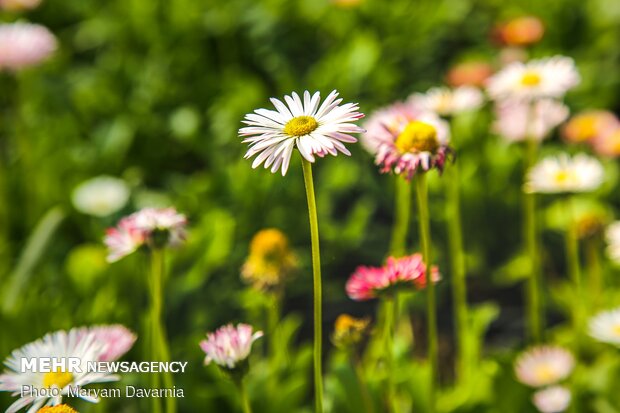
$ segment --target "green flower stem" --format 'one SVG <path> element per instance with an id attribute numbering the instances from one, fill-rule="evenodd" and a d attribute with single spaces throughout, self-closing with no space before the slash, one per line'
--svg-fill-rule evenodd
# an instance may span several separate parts
<path id="1" fill-rule="evenodd" d="M 530 264 L 530 275 L 527 281 L 526 290 L 526 301 L 528 321 L 528 333 L 530 340 L 536 343 L 541 341 L 543 328 L 541 294 L 541 284 L 540 261 L 539 256 L 540 250 L 538 238 L 537 220 L 536 213 L 536 201 L 535 194 L 531 193 L 524 193 L 523 196 L 523 229 L 526 246 L 526 249 Z M 534 139 L 531 138 L 526 141 L 525 174 L 535 165 L 538 145 Z"/>
<path id="2" fill-rule="evenodd" d="M 471 373 L 468 363 L 470 359 L 467 337 L 469 313 L 467 301 L 466 272 L 465 253 L 464 254 L 460 201 L 460 177 L 458 164 L 450 165 L 446 191 L 447 207 L 447 219 L 450 255 L 451 259 L 452 291 L 457 342 L 457 351 L 456 370 L 457 378 L 462 382 L 467 381 Z"/>
<path id="3" fill-rule="evenodd" d="M 161 267 L 160 262 L 162 259 L 161 251 L 153 249 L 151 251 L 150 276 L 148 281 L 151 303 L 149 318 L 149 329 L 147 335 L 149 346 L 149 358 L 152 360 L 158 360 L 158 340 L 159 318 L 161 311 L 161 285 L 159 285 L 161 280 Z M 163 412 L 161 401 L 157 398 L 151 398 L 152 412 L 159 413 Z M 152 372 L 150 375 L 152 388 L 160 388 L 160 375 Z"/>
<path id="4" fill-rule="evenodd" d="M 323 413 L 323 395 L 322 372 L 322 291 L 318 220 L 312 172 L 312 167 L 311 163 L 302 157 L 302 166 L 307 198 L 311 236 L 312 252 L 313 278 L 314 314 L 314 373 L 315 395 L 315 413 Z"/>
<path id="5" fill-rule="evenodd" d="M 269 294 L 269 301 L 267 305 L 267 317 L 269 336 L 268 345 L 269 343 L 269 355 L 273 361 L 277 359 L 276 355 L 278 351 L 280 343 L 278 339 L 279 334 L 278 327 L 280 320 L 280 310 L 282 298 L 282 294 L 280 290 Z"/>
<path id="6" fill-rule="evenodd" d="M 565 240 L 566 242 L 566 258 L 567 272 L 574 286 L 577 299 L 574 308 L 574 323 L 576 328 L 580 329 L 583 310 L 584 309 L 583 300 L 584 299 L 581 275 L 579 255 L 579 246 L 578 229 L 575 220 L 575 215 L 573 210 L 572 199 L 569 194 L 565 201 L 565 208 L 567 215 L 567 228 Z"/>
<path id="7" fill-rule="evenodd" d="M 429 385 L 429 404 L 431 413 L 435 412 L 436 389 L 438 377 L 437 373 L 438 369 L 438 351 L 437 324 L 435 286 L 430 277 L 432 264 L 431 253 L 430 222 L 428 200 L 428 191 L 425 173 L 419 173 L 415 175 L 415 180 L 419 213 L 419 228 L 421 244 L 424 262 L 427 269 L 427 313 L 428 335 L 428 355 L 431 367 Z"/>
<path id="8" fill-rule="evenodd" d="M 403 256 L 407 250 L 406 246 L 409 227 L 411 204 L 411 187 L 410 183 L 398 175 L 395 175 L 395 217 L 392 232 L 392 237 L 390 245 L 390 255 L 397 257 Z"/>
<path id="9" fill-rule="evenodd" d="M 373 401 L 370 394 L 367 383 L 365 379 L 365 373 L 363 363 L 359 356 L 358 356 L 353 349 L 349 354 L 349 359 L 353 366 L 362 398 L 366 413 L 374 413 Z"/>
<path id="10" fill-rule="evenodd" d="M 600 252 L 601 249 L 599 236 L 591 236 L 586 242 L 585 248 L 586 258 L 586 262 L 588 277 L 590 282 L 589 287 L 590 304 L 596 309 L 601 304 L 599 299 L 603 286 L 603 279 L 602 266 Z"/>
<path id="11" fill-rule="evenodd" d="M 168 362 L 170 361 L 169 347 L 166 338 L 165 328 L 162 320 L 163 298 L 162 292 L 165 269 L 164 249 L 158 248 L 151 248 L 151 283 L 152 287 L 151 292 L 151 303 L 152 307 L 151 312 L 151 332 L 152 354 L 157 361 Z M 161 376 L 163 383 L 166 388 L 172 388 L 174 384 L 173 378 L 171 372 L 162 372 Z M 176 402 L 175 398 L 165 398 L 166 413 L 176 413 Z M 155 379 L 159 384 L 159 377 Z"/>
<path id="12" fill-rule="evenodd" d="M 385 316 L 383 333 L 384 337 L 386 369 L 386 405 L 389 412 L 397 412 L 394 406 L 396 393 L 394 378 L 394 369 L 395 365 L 394 354 L 394 336 L 398 305 L 396 295 L 392 296 L 387 296 L 384 301 Z"/>
<path id="13" fill-rule="evenodd" d="M 243 380 L 243 378 L 240 378 L 234 381 L 238 389 L 240 396 L 243 412 L 244 413 L 252 413 L 251 405 L 250 404 L 248 395 Z"/>

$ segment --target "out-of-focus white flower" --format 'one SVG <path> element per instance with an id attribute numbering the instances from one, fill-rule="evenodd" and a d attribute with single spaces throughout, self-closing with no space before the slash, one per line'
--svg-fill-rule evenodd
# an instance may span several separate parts
<path id="1" fill-rule="evenodd" d="M 83 213 L 100 217 L 104 217 L 112 214 L 120 210 L 126 205 L 130 195 L 130 191 L 128 186 L 123 179 L 103 175 L 93 178 L 83 182 L 76 187 L 72 193 L 72 203 L 77 210 Z"/>
<path id="2" fill-rule="evenodd" d="M 439 87 L 431 88 L 425 94 L 417 93 L 413 94 L 409 99 L 410 103 L 424 111 L 434 112 L 442 116 L 449 116 L 458 114 L 463 112 L 476 110 L 484 103 L 484 97 L 482 93 L 478 88 L 471 86 L 462 86 L 453 89 L 445 87 Z"/>
<path id="3" fill-rule="evenodd" d="M 11 11 L 17 11 L 33 9 L 39 6 L 42 0 L 0 0 L 0 9 Z"/>
<path id="4" fill-rule="evenodd" d="M 571 401 L 571 393 L 567 388 L 560 386 L 554 386 L 538 391 L 533 395 L 532 400 L 537 409 L 542 413 L 561 413 L 568 409 Z"/>
<path id="5" fill-rule="evenodd" d="M 608 226 L 605 234 L 607 243 L 607 247 L 606 251 L 609 258 L 616 263 L 620 265 L 620 221 L 616 221 Z"/>
<path id="6" fill-rule="evenodd" d="M 572 193 L 593 191 L 600 187 L 604 179 L 604 171 L 602 165 L 597 159 L 584 154 L 578 154 L 571 158 L 571 157 L 565 154 L 554 157 L 549 157 L 544 159 L 535 165 L 527 174 L 527 178 L 524 190 L 531 193 Z"/>
<path id="7" fill-rule="evenodd" d="M 620 347 L 620 308 L 616 308 L 611 310 L 601 312 L 590 319 L 589 326 L 589 334 L 594 338 L 599 341 L 615 345 Z"/>
<path id="8" fill-rule="evenodd" d="M 496 114 L 497 118 L 494 124 L 494 131 L 509 141 L 514 142 L 523 141 L 530 138 L 540 141 L 549 135 L 550 132 L 561 123 L 566 120 L 569 114 L 569 109 L 564 104 L 552 99 L 543 99 L 533 102 L 527 102 L 516 100 L 500 101 L 496 106 Z"/>
<path id="9" fill-rule="evenodd" d="M 570 352 L 560 347 L 554 346 L 538 346 L 530 349 L 519 356 L 515 363 L 515 371 L 517 378 L 521 383 L 534 387 L 540 387 L 554 384 L 566 378 L 572 372 L 575 363 L 574 358 Z"/>
<path id="10" fill-rule="evenodd" d="M 261 331 L 253 332 L 252 326 L 245 324 L 238 324 L 236 327 L 229 323 L 228 325 L 221 327 L 213 333 L 207 333 L 207 339 L 200 342 L 200 346 L 206 354 L 205 364 L 209 364 L 213 362 L 222 367 L 232 370 L 249 356 L 253 342 L 264 335 Z"/>
<path id="11" fill-rule="evenodd" d="M 297 148 L 302 156 L 309 162 L 315 162 L 315 156 L 322 157 L 328 154 L 335 156 L 340 152 L 346 155 L 351 155 L 343 143 L 354 143 L 358 140 L 349 134 L 365 131 L 354 123 L 364 116 L 355 102 L 341 105 L 342 99 L 338 99 L 338 92 L 333 90 L 319 107 L 320 93 L 311 94 L 306 90 L 303 95 L 303 101 L 296 92 L 284 97 L 286 104 L 275 98 L 270 99 L 276 110 L 259 109 L 245 116 L 244 122 L 247 126 L 239 129 L 239 135 L 245 138 L 242 143 L 249 143 L 250 147 L 244 157 L 249 158 L 258 154 L 251 167 L 255 168 L 264 163 L 265 168 L 271 167 L 271 172 L 275 173 L 279 168 L 284 176 L 288 169 L 293 150 Z"/>
<path id="12" fill-rule="evenodd" d="M 575 66 L 574 62 L 571 58 L 562 56 L 554 56 L 554 57 L 537 60 L 532 60 L 526 63 L 515 62 L 509 65 L 494 75 L 488 80 L 487 89 L 489 95 L 493 100 L 516 99 L 524 99 L 528 100 L 548 97 L 555 98 L 561 98 L 570 89 L 576 86 L 580 81 L 580 77 Z"/>
<path id="13" fill-rule="evenodd" d="M 7 409 L 5 413 L 14 413 L 25 407 L 30 406 L 28 413 L 34 413 L 43 406 L 54 406 L 62 403 L 63 396 L 67 396 L 71 387 L 81 387 L 94 383 L 117 381 L 120 377 L 106 373 L 89 371 L 87 363 L 98 362 L 106 347 L 98 342 L 94 334 L 84 334 L 81 329 L 73 329 L 69 331 L 59 331 L 49 334 L 38 340 L 13 351 L 4 363 L 8 369 L 4 374 L 0 375 L 0 391 L 8 391 L 15 395 L 22 396 Z M 63 369 L 47 372 L 22 371 L 22 359 L 35 360 L 46 357 L 59 358 L 75 358 L 79 360 L 79 371 L 65 371 Z M 41 395 L 41 389 L 57 388 L 60 393 L 59 397 L 50 397 L 46 395 Z M 26 392 L 22 395 L 23 386 L 32 386 L 33 389 L 38 390 L 38 394 L 30 395 Z M 79 393 L 79 397 L 87 401 L 97 403 L 98 399 L 87 394 Z"/>
<path id="14" fill-rule="evenodd" d="M 17 70 L 36 65 L 50 57 L 57 47 L 57 42 L 55 37 L 46 27 L 35 24 L 17 22 L 9 24 L 0 24 L 0 69 Z"/>

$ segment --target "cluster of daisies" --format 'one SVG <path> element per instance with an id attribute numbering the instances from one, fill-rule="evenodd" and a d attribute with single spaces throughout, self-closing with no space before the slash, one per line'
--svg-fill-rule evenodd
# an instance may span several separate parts
<path id="1" fill-rule="evenodd" d="M 87 392 L 76 392 L 75 390 L 92 384 L 119 381 L 119 376 L 105 372 L 92 372 L 86 367 L 93 362 L 105 362 L 116 361 L 131 349 L 137 338 L 133 332 L 120 325 L 104 325 L 100 326 L 74 328 L 68 331 L 57 331 L 46 335 L 42 338 L 15 350 L 4 362 L 7 369 L 0 377 L 0 391 L 11 392 L 13 396 L 22 396 L 7 408 L 6 413 L 13 413 L 27 407 L 29 413 L 34 413 L 38 411 L 59 413 L 74 411 L 67 406 L 62 405 L 62 398 L 71 392 L 90 402 L 96 403 L 100 400 L 93 397 Z M 47 372 L 22 371 L 21 363 L 23 359 L 38 359 L 47 357 L 58 358 L 76 358 L 80 360 L 80 372 L 59 370 Z M 24 386 L 37 390 L 50 389 L 57 389 L 57 392 L 21 392 Z"/>
<path id="2" fill-rule="evenodd" d="M 42 25 L 24 22 L 14 22 L 16 23 L 0 24 L 0 70 L 17 71 L 40 64 L 46 60 L 54 53 L 58 46 L 56 38 L 47 28 Z M 5 10 L 15 12 L 21 12 L 33 9 L 39 6 L 41 0 L 0 0 L 0 10 Z"/>
<path id="3" fill-rule="evenodd" d="M 518 356 L 515 361 L 515 374 L 518 381 L 536 390 L 532 397 L 532 402 L 541 413 L 553 413 L 564 412 L 569 408 L 572 396 L 569 387 L 562 383 L 571 375 L 576 363 L 573 354 L 567 349 L 552 345 L 541 345 L 529 349 Z M 620 347 L 620 308 L 608 311 L 604 311 L 591 318 L 589 322 L 589 333 L 591 337 L 600 342 Z"/>

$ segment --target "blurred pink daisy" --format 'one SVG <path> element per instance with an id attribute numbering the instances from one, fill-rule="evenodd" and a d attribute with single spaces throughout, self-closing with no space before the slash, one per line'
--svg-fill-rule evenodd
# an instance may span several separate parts
<path id="1" fill-rule="evenodd" d="M 562 386 L 554 386 L 538 391 L 533 395 L 532 400 L 537 409 L 542 413 L 560 413 L 566 411 L 570 405 L 571 399 L 571 392 L 566 388 Z"/>
<path id="2" fill-rule="evenodd" d="M 555 98 L 561 98 L 570 89 L 580 83 L 580 77 L 572 58 L 561 56 L 555 56 L 548 58 L 533 60 L 526 63 L 516 62 L 509 65 L 488 79 L 487 90 L 490 97 L 495 100 L 512 99 L 523 99 L 528 100 L 548 97 Z"/>
<path id="3" fill-rule="evenodd" d="M 104 241 L 109 251 L 107 261 L 114 262 L 136 251 L 145 244 L 154 247 L 162 247 L 168 245 L 174 246 L 185 240 L 187 219 L 183 214 L 179 214 L 174 208 L 145 208 L 121 219 L 117 227 L 108 229 Z"/>
<path id="4" fill-rule="evenodd" d="M 90 335 L 94 336 L 96 342 L 102 345 L 102 352 L 99 356 L 98 361 L 116 361 L 133 347 L 137 337 L 132 331 L 121 325 L 99 325 L 101 326 L 85 327 L 80 329 L 81 337 L 86 337 Z"/>
<path id="5" fill-rule="evenodd" d="M 516 100 L 500 101 L 496 106 L 496 113 L 497 119 L 494 124 L 494 131 L 510 142 L 515 142 L 524 141 L 531 138 L 540 141 L 547 137 L 553 129 L 566 120 L 569 114 L 569 109 L 564 104 L 552 99 L 543 99 L 530 103 Z"/>
<path id="6" fill-rule="evenodd" d="M 569 376 L 573 369 L 575 364 L 574 358 L 570 352 L 560 347 L 554 346 L 538 346 L 530 349 L 519 356 L 515 363 L 515 371 L 517 378 L 521 383 L 534 387 L 541 387 L 557 383 Z"/>
<path id="7" fill-rule="evenodd" d="M 238 324 L 236 327 L 229 323 L 228 325 L 221 327 L 213 333 L 207 333 L 207 339 L 200 342 L 200 346 L 206 354 L 205 364 L 209 364 L 213 362 L 220 366 L 231 370 L 235 368 L 239 363 L 244 361 L 249 356 L 253 342 L 264 335 L 261 331 L 253 332 L 252 326 L 245 324 Z"/>
<path id="8" fill-rule="evenodd" d="M 399 103 L 380 109 L 370 116 L 365 125 L 367 132 L 362 135 L 362 143 L 369 152 L 375 155 L 375 163 L 380 166 L 381 173 L 386 173 L 392 171 L 397 174 L 401 174 L 407 179 L 411 179 L 415 173 L 428 171 L 433 168 L 442 171 L 446 160 L 452 152 L 448 146 L 449 130 L 447 123 L 431 112 L 421 110 L 410 103 Z"/>
<path id="9" fill-rule="evenodd" d="M 57 42 L 55 36 L 45 27 L 37 24 L 23 23 L 0 24 L 0 69 L 17 70 L 36 65 L 50 57 L 57 47 Z"/>
<path id="10" fill-rule="evenodd" d="M 421 254 L 415 254 L 400 258 L 389 257 L 385 266 L 380 268 L 363 266 L 358 267 L 348 280 L 346 286 L 346 292 L 351 299 L 358 301 L 363 301 L 372 299 L 401 287 L 409 288 L 422 289 L 426 287 L 426 268 Z M 439 281 L 440 277 L 437 267 L 433 267 L 431 272 L 433 282 Z"/>
<path id="11" fill-rule="evenodd" d="M 146 233 L 136 227 L 132 216 L 128 216 L 120 220 L 116 227 L 107 229 L 104 242 L 108 249 L 107 262 L 116 262 L 124 257 L 133 253 L 143 246 L 146 240 Z"/>
<path id="12" fill-rule="evenodd" d="M 333 90 L 319 107 L 321 93 L 317 92 L 312 95 L 306 90 L 303 94 L 303 102 L 297 92 L 283 98 L 286 103 L 274 98 L 270 99 L 276 110 L 259 109 L 245 116 L 244 122 L 247 126 L 239 129 L 239 135 L 245 138 L 242 143 L 249 143 L 249 148 L 244 157 L 248 159 L 256 155 L 251 168 L 255 168 L 262 164 L 274 173 L 279 169 L 284 176 L 288 169 L 293 150 L 297 148 L 302 156 L 309 162 L 315 162 L 315 156 L 322 157 L 328 154 L 335 156 L 340 152 L 350 156 L 350 153 L 343 143 L 353 143 L 358 140 L 349 134 L 365 131 L 353 123 L 364 117 L 356 103 L 347 103 L 341 106 L 342 99 L 338 98 L 338 92 Z"/>

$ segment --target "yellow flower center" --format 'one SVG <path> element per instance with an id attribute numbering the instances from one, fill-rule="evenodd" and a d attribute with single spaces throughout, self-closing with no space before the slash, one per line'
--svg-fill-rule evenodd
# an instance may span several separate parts
<path id="1" fill-rule="evenodd" d="M 309 116 L 297 116 L 287 122 L 284 128 L 284 133 L 292 137 L 297 137 L 307 135 L 318 128 L 319 124 L 313 117 Z"/>
<path id="2" fill-rule="evenodd" d="M 439 143 L 436 130 L 432 125 L 419 121 L 414 121 L 409 123 L 396 139 L 395 146 L 401 153 L 414 152 L 412 153 L 423 152 L 429 152 L 433 153 L 439 148 Z"/>
<path id="3" fill-rule="evenodd" d="M 78 412 L 69 406 L 64 404 L 60 404 L 62 405 L 44 407 L 37 411 L 37 413 L 76 413 Z"/>
<path id="4" fill-rule="evenodd" d="M 61 389 L 68 385 L 73 381 L 73 377 L 72 373 L 66 372 L 61 371 L 63 370 L 57 370 L 53 372 L 49 372 L 44 375 L 43 382 L 43 386 L 46 388 L 51 388 L 55 386 Z"/>
<path id="5" fill-rule="evenodd" d="M 619 337 L 620 337 L 620 324 L 613 326 L 612 330 L 613 334 Z"/>
<path id="6" fill-rule="evenodd" d="M 554 369 L 549 366 L 545 364 L 544 364 L 542 365 L 541 365 L 536 368 L 535 375 L 540 382 L 546 382 L 544 383 L 555 381 L 557 375 L 555 373 Z"/>
<path id="7" fill-rule="evenodd" d="M 589 115 L 584 115 L 584 116 L 573 120 L 573 126 L 576 132 L 578 142 L 579 141 L 584 141 L 588 140 L 593 137 L 597 134 L 597 120 L 595 116 Z"/>
<path id="8" fill-rule="evenodd" d="M 532 72 L 528 72 L 523 75 L 523 76 L 521 80 L 522 85 L 527 86 L 535 86 L 541 83 L 541 78 L 539 74 Z"/>
<path id="9" fill-rule="evenodd" d="M 554 179 L 555 177 L 555 182 L 558 184 L 562 184 L 566 183 L 569 179 L 571 174 L 567 171 L 565 170 L 561 170 L 556 173 Z"/>

